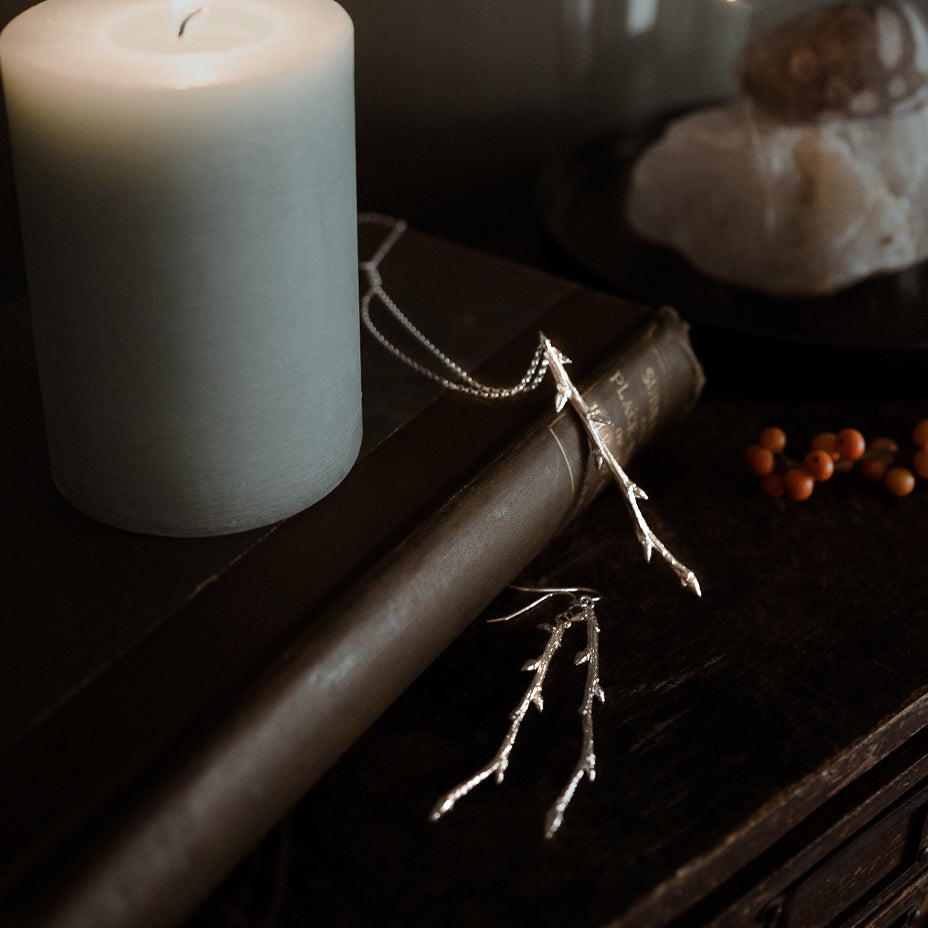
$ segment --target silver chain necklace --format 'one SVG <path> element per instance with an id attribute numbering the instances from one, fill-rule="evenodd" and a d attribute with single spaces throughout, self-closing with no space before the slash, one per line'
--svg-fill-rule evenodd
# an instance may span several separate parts
<path id="1" fill-rule="evenodd" d="M 409 367 L 449 389 L 488 400 L 508 399 L 533 391 L 544 380 L 549 364 L 543 345 L 540 343 L 524 375 L 513 387 L 496 387 L 481 383 L 437 347 L 406 315 L 384 289 L 379 266 L 408 227 L 405 221 L 376 213 L 359 214 L 359 222 L 387 226 L 390 231 L 370 260 L 360 262 L 359 267 L 366 277 L 368 288 L 361 298 L 361 317 L 368 332 L 387 350 Z M 413 339 L 421 345 L 454 379 L 417 361 L 393 343 L 375 324 L 371 315 L 372 303 L 379 302 Z"/>

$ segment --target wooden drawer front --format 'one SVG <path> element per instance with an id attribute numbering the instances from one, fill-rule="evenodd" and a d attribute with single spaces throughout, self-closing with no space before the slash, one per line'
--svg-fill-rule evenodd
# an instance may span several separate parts
<path id="1" fill-rule="evenodd" d="M 764 921 L 772 928 L 835 928 L 858 924 L 915 876 L 926 863 L 928 804 L 928 787 L 923 787 L 888 810 L 883 816 L 849 839 L 766 907 Z"/>

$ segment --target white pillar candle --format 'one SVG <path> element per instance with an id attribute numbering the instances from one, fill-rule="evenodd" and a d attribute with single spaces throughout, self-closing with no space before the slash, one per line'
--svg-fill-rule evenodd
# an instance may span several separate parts
<path id="1" fill-rule="evenodd" d="M 165 535 L 211 535 L 244 530 L 277 521 L 318 501 L 347 474 L 360 447 L 361 423 L 353 89 L 353 29 L 348 15 L 333 0 L 217 0 L 178 29 L 189 9 L 172 10 L 169 0 L 46 0 L 17 17 L 0 35 L 0 61 L 11 132 L 52 474 L 62 493 L 87 514 L 125 529 Z"/>

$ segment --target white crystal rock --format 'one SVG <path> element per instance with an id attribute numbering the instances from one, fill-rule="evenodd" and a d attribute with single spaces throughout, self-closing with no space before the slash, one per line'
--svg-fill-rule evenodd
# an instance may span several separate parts
<path id="1" fill-rule="evenodd" d="M 627 220 L 640 237 L 677 249 L 700 271 L 732 284 L 783 296 L 817 295 L 837 291 L 871 275 L 903 269 L 928 256 L 928 109 L 867 119 L 832 119 L 816 123 L 785 123 L 765 114 L 747 99 L 695 112 L 670 123 L 663 137 L 643 153 L 633 168 L 626 204 Z"/>

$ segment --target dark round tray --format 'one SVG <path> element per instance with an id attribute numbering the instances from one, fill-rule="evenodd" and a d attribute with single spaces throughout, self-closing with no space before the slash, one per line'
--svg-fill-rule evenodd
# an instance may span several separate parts
<path id="1" fill-rule="evenodd" d="M 928 262 L 896 273 L 875 277 L 836 294 L 819 298 L 780 299 L 721 283 L 697 272 L 677 252 L 642 241 L 629 229 L 624 219 L 624 201 L 630 169 L 638 155 L 660 130 L 659 123 L 635 133 L 617 133 L 599 138 L 565 161 L 549 166 L 539 185 L 539 208 L 548 232 L 566 255 L 606 288 L 653 305 L 670 304 L 692 323 L 703 323 L 741 334 L 800 344 L 907 353 L 928 350 Z"/>

